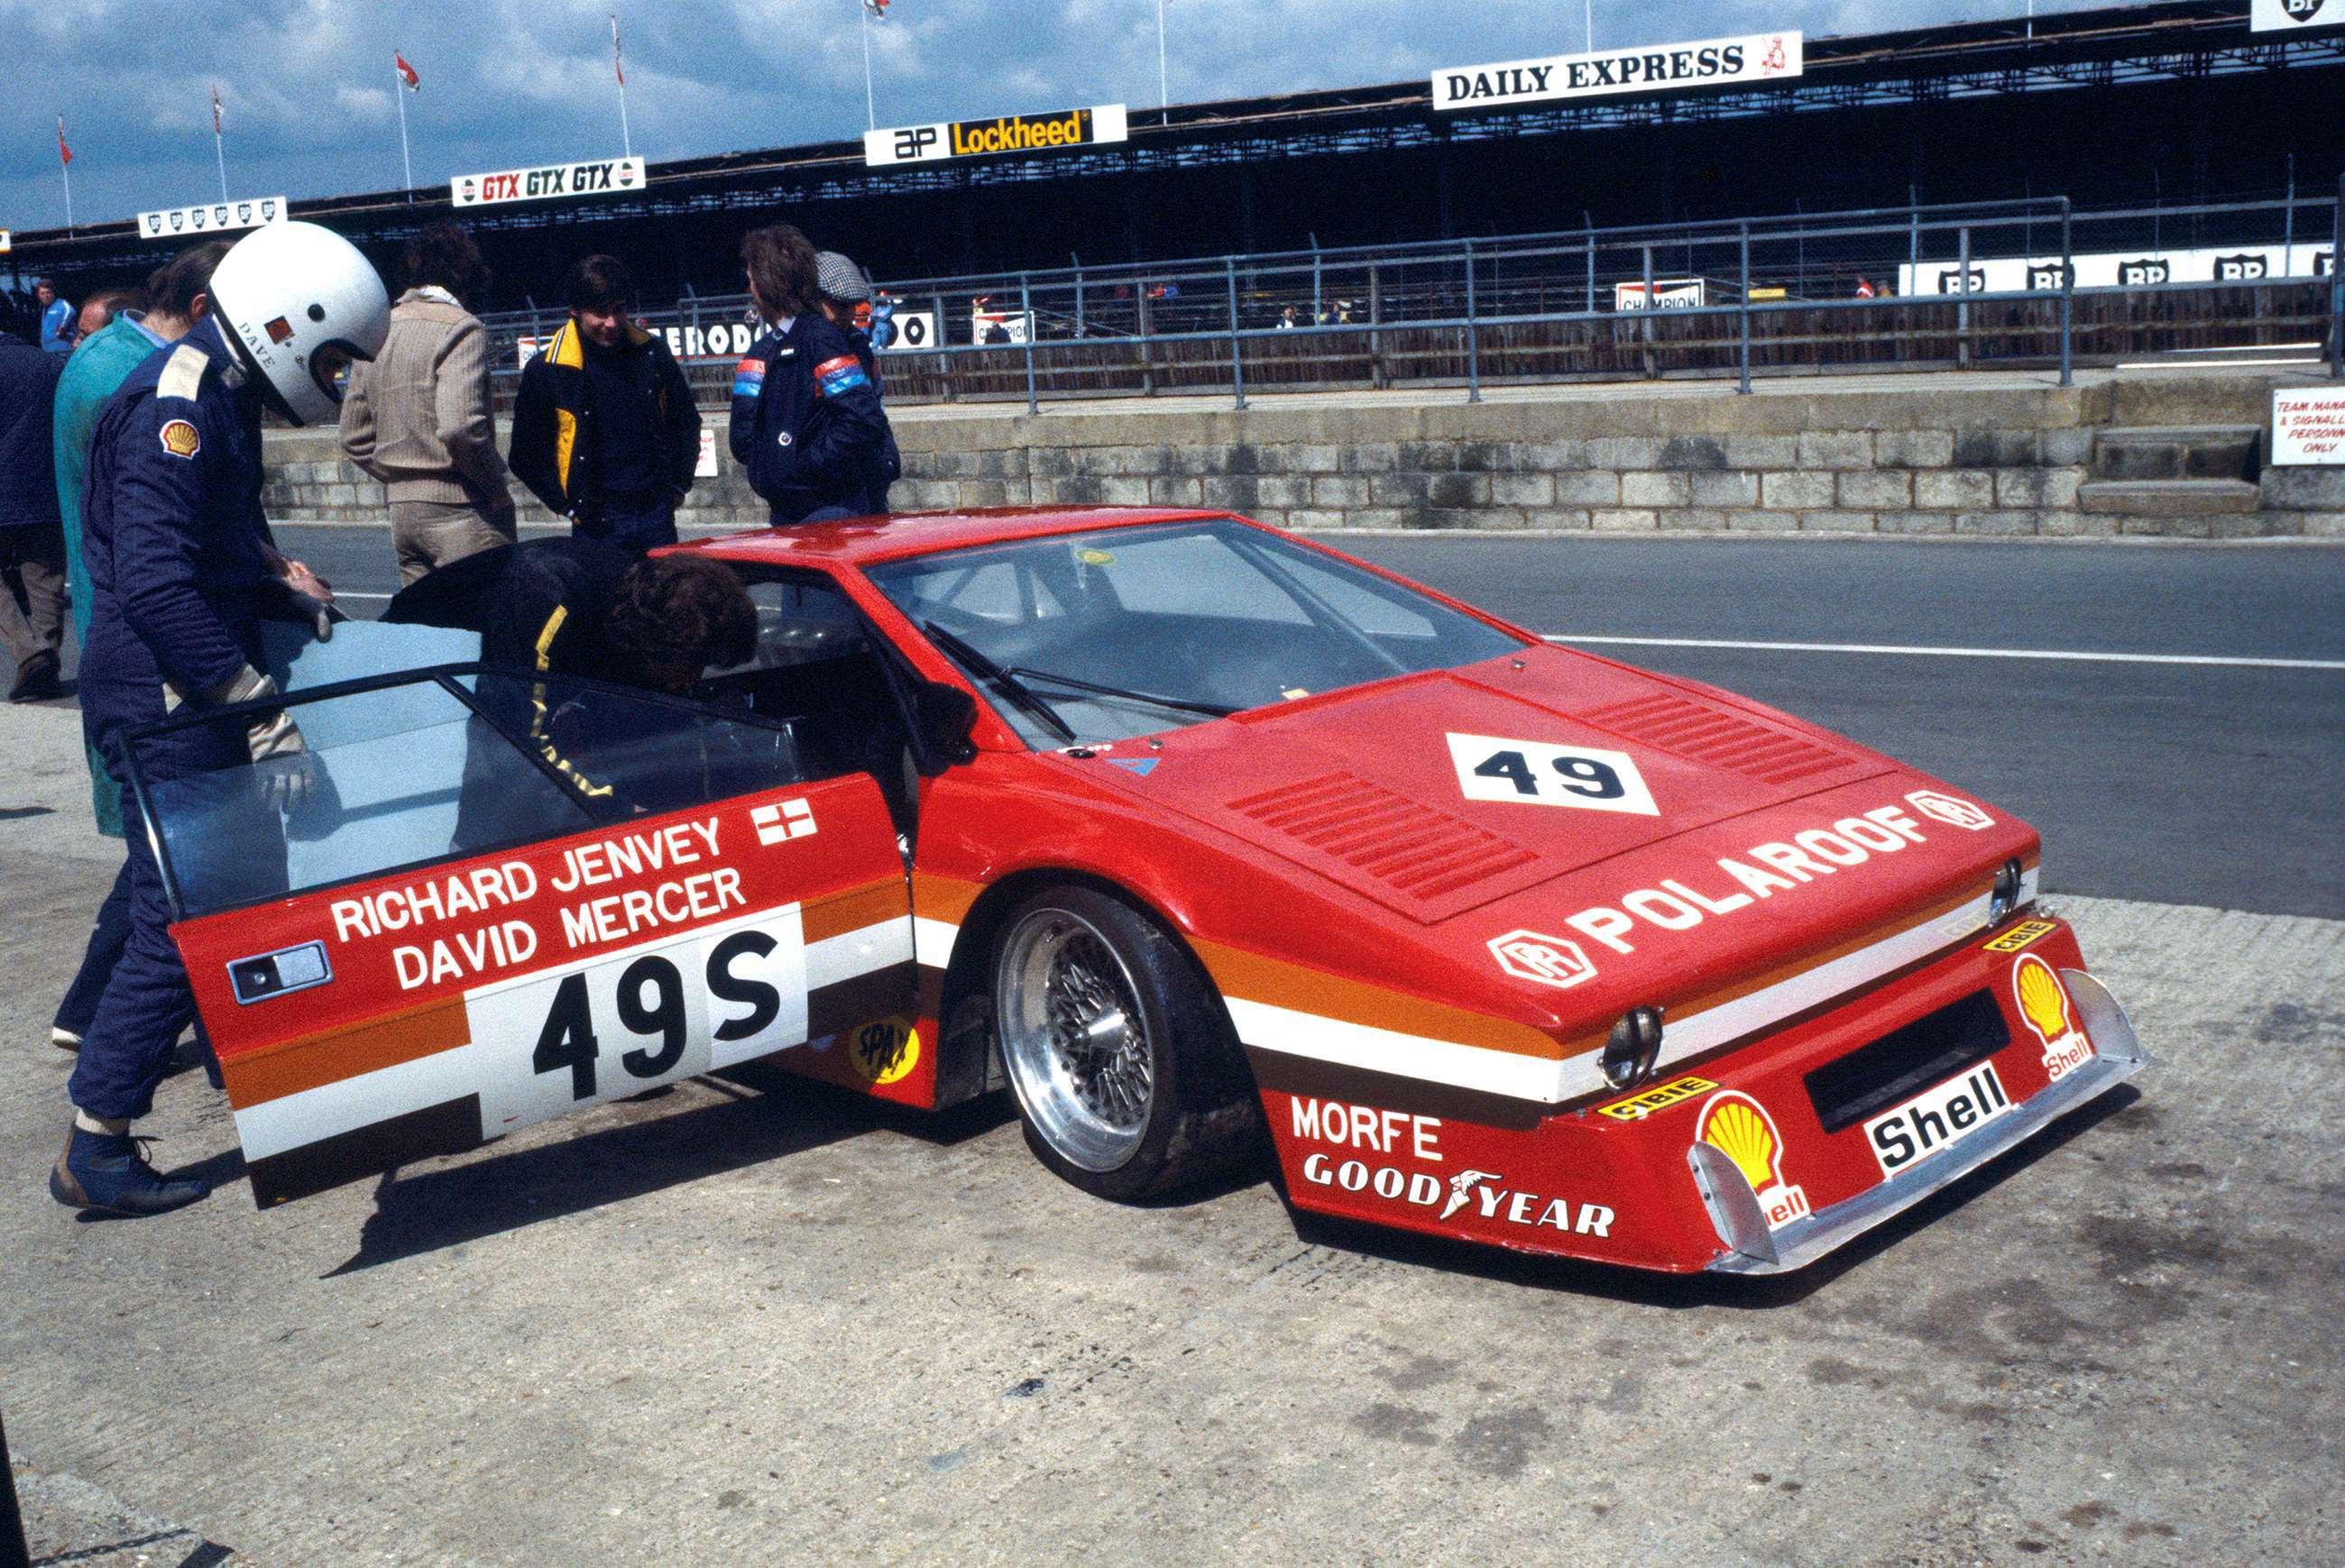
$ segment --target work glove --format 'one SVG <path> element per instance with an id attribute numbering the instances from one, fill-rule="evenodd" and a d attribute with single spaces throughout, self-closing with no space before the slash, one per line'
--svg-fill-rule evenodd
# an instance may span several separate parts
<path id="1" fill-rule="evenodd" d="M 314 761 L 289 710 L 280 708 L 255 716 L 247 725 L 247 746 L 262 794 L 272 804 L 289 811 L 300 805 L 315 789 Z M 217 706 L 261 700 L 279 694 L 274 679 L 247 664 L 237 675 L 203 693 L 208 701 Z"/>

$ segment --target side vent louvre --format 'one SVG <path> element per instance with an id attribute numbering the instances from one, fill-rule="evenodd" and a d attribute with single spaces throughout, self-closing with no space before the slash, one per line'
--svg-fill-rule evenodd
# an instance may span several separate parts
<path id="1" fill-rule="evenodd" d="M 1396 891 L 1419 900 L 1436 900 L 1531 862 L 1531 853 L 1507 839 L 1343 772 L 1335 772 L 1230 802 L 1231 808 L 1351 867 Z"/>
<path id="2" fill-rule="evenodd" d="M 1847 765 L 1853 759 L 1831 748 L 1672 693 L 1659 693 L 1583 713 L 1578 716 L 1648 745 L 1695 762 L 1727 769 L 1768 784 L 1784 784 Z"/>

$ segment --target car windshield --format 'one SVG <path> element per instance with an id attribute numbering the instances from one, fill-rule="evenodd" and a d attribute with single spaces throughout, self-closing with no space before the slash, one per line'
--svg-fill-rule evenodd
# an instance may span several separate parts
<path id="1" fill-rule="evenodd" d="M 869 579 L 992 697 L 1004 720 L 1038 748 L 1122 739 L 1405 673 L 1455 667 L 1518 651 L 1518 640 L 1412 590 L 1303 545 L 1230 520 L 1206 521 L 1040 538 L 914 559 L 870 569 Z"/>

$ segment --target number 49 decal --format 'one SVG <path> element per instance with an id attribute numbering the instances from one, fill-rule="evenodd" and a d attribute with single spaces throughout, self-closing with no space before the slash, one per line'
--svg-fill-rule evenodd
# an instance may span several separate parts
<path id="1" fill-rule="evenodd" d="M 1657 804 L 1630 757 L 1623 752 L 1450 733 L 1446 735 L 1462 792 L 1467 799 L 1660 815 Z"/>

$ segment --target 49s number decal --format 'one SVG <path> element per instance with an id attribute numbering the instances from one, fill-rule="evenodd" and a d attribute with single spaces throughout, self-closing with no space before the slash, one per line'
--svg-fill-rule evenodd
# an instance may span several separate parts
<path id="1" fill-rule="evenodd" d="M 584 1102 L 619 1098 L 806 1041 L 806 975 L 800 910 L 793 905 L 663 943 L 626 950 L 575 966 L 472 992 L 465 1002 L 473 1040 L 489 1047 L 481 1088 L 483 1131 L 492 1136 L 560 1114 Z"/>
<path id="2" fill-rule="evenodd" d="M 1659 815 L 1659 808 L 1631 758 L 1623 752 L 1454 733 L 1446 734 L 1462 792 L 1467 799 Z"/>

